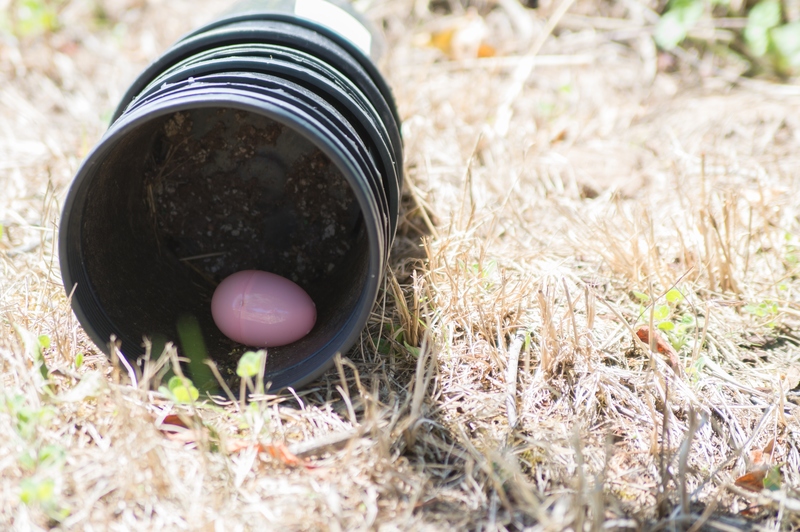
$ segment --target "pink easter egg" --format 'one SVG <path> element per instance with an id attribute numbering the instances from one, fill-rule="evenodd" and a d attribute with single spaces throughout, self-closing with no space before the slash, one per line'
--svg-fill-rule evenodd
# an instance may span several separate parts
<path id="1" fill-rule="evenodd" d="M 212 297 L 212 315 L 215 323 L 223 334 L 232 340 L 248 346 L 261 347 L 275 347 L 292 343 L 302 338 L 310 332 L 316 322 L 316 307 L 308 294 L 300 287 L 290 280 L 276 274 L 255 270 L 246 270 L 232 274 L 219 284 Z"/>

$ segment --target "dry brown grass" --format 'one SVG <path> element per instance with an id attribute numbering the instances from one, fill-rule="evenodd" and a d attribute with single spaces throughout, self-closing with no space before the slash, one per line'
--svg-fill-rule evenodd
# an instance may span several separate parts
<path id="1" fill-rule="evenodd" d="M 618 529 L 679 530 L 791 529 L 800 526 L 799 338 L 800 176 L 800 87 L 739 79 L 734 66 L 685 54 L 678 73 L 660 73 L 649 35 L 652 5 L 577 1 L 542 48 L 538 63 L 522 59 L 562 3 L 544 2 L 527 26 L 514 23 L 502 8 L 486 18 L 504 58 L 448 61 L 436 50 L 419 45 L 425 32 L 442 23 L 424 1 L 363 2 L 374 19 L 383 21 L 392 46 L 385 66 L 404 120 L 407 179 L 404 214 L 386 287 L 362 342 L 322 379 L 299 392 L 259 398 L 243 412 L 235 405 L 176 407 L 142 383 L 136 388 L 93 347 L 70 312 L 53 251 L 60 203 L 77 165 L 102 132 L 104 121 L 131 79 L 179 35 L 214 15 L 220 6 L 211 1 L 104 0 L 107 23 L 93 22 L 94 1 L 71 0 L 61 15 L 64 27 L 52 33 L 0 40 L 0 284 L 2 400 L 0 404 L 0 518 L 4 529 L 234 530 L 263 529 Z M 675 286 L 686 296 L 673 312 L 696 320 L 678 354 L 683 370 L 674 374 L 664 357 L 634 339 L 631 328 L 654 319 L 632 292 L 661 296 Z M 748 455 L 772 439 L 783 476 L 780 491 L 747 493 L 731 483 L 750 468 Z M 13 325 L 53 339 L 45 354 L 53 398 L 49 395 Z M 176 412 L 203 429 L 189 444 L 158 429 L 165 416 Z M 764 318 L 746 311 L 745 306 L 773 302 Z M 518 91 L 508 92 L 515 74 L 533 73 Z M 261 442 L 232 453 L 230 441 Z M 511 112 L 507 129 L 496 124 L 504 109 Z M 22 503 L 34 486 L 40 500 Z M 85 353 L 84 366 L 75 368 L 76 354 Z M 283 445 L 303 462 L 296 466 Z"/>

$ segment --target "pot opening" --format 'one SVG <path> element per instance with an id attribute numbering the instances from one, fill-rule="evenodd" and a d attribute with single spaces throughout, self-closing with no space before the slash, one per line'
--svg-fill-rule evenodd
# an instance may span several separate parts
<path id="1" fill-rule="evenodd" d="M 237 360 L 246 347 L 231 341 L 218 330 L 211 317 L 211 297 L 219 281 L 240 270 L 255 269 L 276 273 L 294 281 L 309 294 L 317 306 L 317 323 L 309 335 L 290 345 L 269 349 L 267 373 L 286 370 L 324 347 L 339 333 L 356 309 L 366 283 L 369 264 L 369 245 L 361 207 L 346 177 L 319 148 L 293 129 L 258 113 L 223 107 L 191 109 L 154 118 L 127 133 L 93 169 L 83 208 L 80 230 L 81 263 L 92 295 L 79 302 L 88 314 L 101 309 L 106 319 L 95 320 L 96 333 L 107 340 L 112 333 L 122 340 L 124 352 L 140 354 L 143 336 L 159 341 L 177 341 L 176 327 L 179 317 L 190 314 L 198 320 L 209 356 L 216 361 L 225 377 L 234 376 Z"/>

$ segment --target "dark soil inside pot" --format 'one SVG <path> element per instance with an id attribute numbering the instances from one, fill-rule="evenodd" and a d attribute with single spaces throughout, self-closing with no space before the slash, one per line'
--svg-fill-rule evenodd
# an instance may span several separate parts
<path id="1" fill-rule="evenodd" d="M 213 113 L 176 113 L 166 121 L 155 139 L 153 157 L 145 172 L 145 191 L 158 244 L 213 285 L 235 272 L 250 269 L 264 270 L 289 278 L 307 290 L 344 260 L 351 248 L 351 238 L 360 223 L 360 209 L 349 185 L 340 172 L 320 150 L 296 132 L 263 116 L 220 108 Z"/>

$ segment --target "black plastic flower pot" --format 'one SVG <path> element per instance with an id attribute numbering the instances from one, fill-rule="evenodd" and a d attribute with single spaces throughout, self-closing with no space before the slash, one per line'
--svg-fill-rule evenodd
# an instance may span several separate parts
<path id="1" fill-rule="evenodd" d="M 293 280 L 309 294 L 317 307 L 317 322 L 309 334 L 290 345 L 269 348 L 265 379 L 275 389 L 306 384 L 328 368 L 335 354 L 347 351 L 360 336 L 376 299 L 396 226 L 402 175 L 402 150 L 397 113 L 389 89 L 373 63 L 377 52 L 376 35 L 363 20 L 344 6 L 321 0 L 265 0 L 241 3 L 225 16 L 181 39 L 135 81 L 121 103 L 106 134 L 82 164 L 69 190 L 61 220 L 59 247 L 62 276 L 77 317 L 94 342 L 106 352 L 113 334 L 127 358 L 138 359 L 147 338 L 156 343 L 172 341 L 179 345 L 178 322 L 188 315 L 196 320 L 206 351 L 226 376 L 232 378 L 239 356 L 250 347 L 238 344 L 218 331 L 211 314 L 211 297 L 220 280 L 237 271 L 254 269 L 272 272 Z"/>

